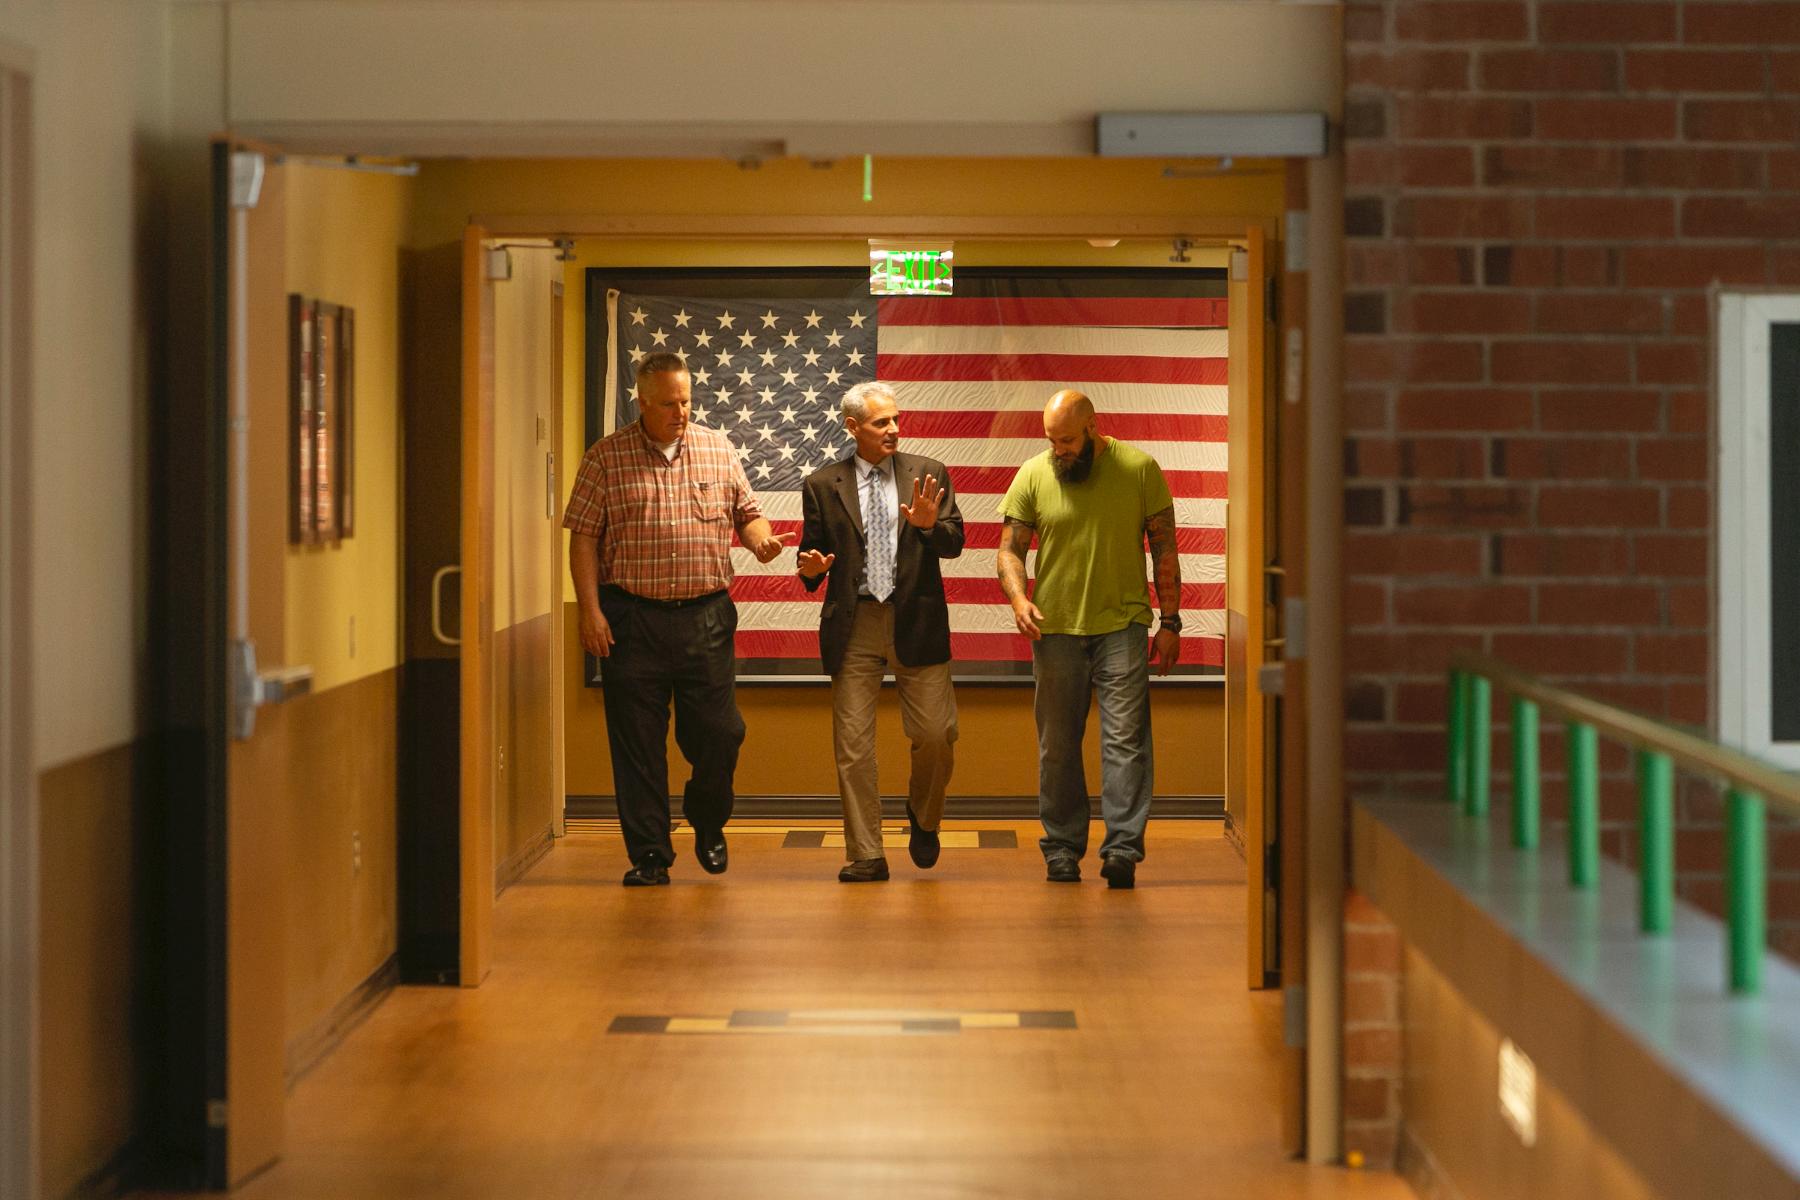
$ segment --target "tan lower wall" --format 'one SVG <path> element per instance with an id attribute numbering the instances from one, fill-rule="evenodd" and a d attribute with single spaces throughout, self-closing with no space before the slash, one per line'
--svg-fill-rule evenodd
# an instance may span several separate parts
<path id="1" fill-rule="evenodd" d="M 41 908 L 40 1011 L 42 1155 L 45 1196 L 63 1196 L 114 1158 L 136 1132 L 145 1064 L 141 941 L 136 935 L 143 915 L 140 894 L 147 866 L 138 858 L 139 834 L 134 801 L 138 785 L 135 749 L 126 745 L 59 766 L 41 775 Z"/>
<path id="2" fill-rule="evenodd" d="M 508 866 L 545 844 L 555 815 L 551 668 L 552 613 L 496 631 L 493 642 L 496 760 L 505 764 L 496 774 L 494 854 L 502 884 L 510 882 Z"/>
<path id="3" fill-rule="evenodd" d="M 397 936 L 396 824 L 398 771 L 398 670 L 388 670 L 284 704 L 281 723 L 271 723 L 267 732 L 284 737 L 283 758 L 290 765 L 282 797 L 286 823 L 286 1039 L 290 1048 L 302 1041 L 395 952 Z M 353 860 L 353 846 L 360 837 L 360 869 Z"/>
<path id="4" fill-rule="evenodd" d="M 835 795 L 837 790 L 831 744 L 829 688 L 821 686 L 741 686 L 736 695 L 748 729 L 735 780 L 739 795 Z M 1029 796 L 1038 793 L 1036 734 L 1029 686 L 961 686 L 957 693 L 959 728 L 958 755 L 951 791 L 954 796 Z M 1158 795 L 1218 795 L 1223 793 L 1224 717 L 1222 689 L 1211 684 L 1152 690 Z M 583 686 L 577 605 L 565 605 L 566 731 L 566 791 L 572 795 L 611 795 L 613 790 L 601 692 Z M 878 717 L 878 746 L 884 793 L 903 793 L 908 750 L 892 689 L 884 689 Z M 1099 781 L 1098 717 L 1091 719 L 1085 748 L 1091 788 Z M 672 781 L 686 778 L 671 733 Z"/>
<path id="5" fill-rule="evenodd" d="M 1527 1148 L 1499 1113 L 1498 1098 L 1500 1032 L 1420 953 L 1408 947 L 1404 964 L 1401 1055 L 1405 1068 L 1401 1107 L 1403 1132 L 1399 1166 L 1421 1196 L 1455 1196 L 1470 1200 L 1531 1197 L 1535 1200 L 1590 1200 L 1656 1200 L 1664 1194 L 1651 1188 L 1592 1127 L 1562 1093 L 1540 1073 L 1536 1085 L 1536 1143 Z"/>

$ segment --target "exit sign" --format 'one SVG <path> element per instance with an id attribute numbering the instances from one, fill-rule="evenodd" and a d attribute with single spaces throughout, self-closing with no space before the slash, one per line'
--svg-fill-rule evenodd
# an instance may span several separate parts
<path id="1" fill-rule="evenodd" d="M 953 291 L 953 247 L 948 243 L 937 245 L 898 245 L 870 241 L 870 294 L 875 295 L 950 295 Z"/>

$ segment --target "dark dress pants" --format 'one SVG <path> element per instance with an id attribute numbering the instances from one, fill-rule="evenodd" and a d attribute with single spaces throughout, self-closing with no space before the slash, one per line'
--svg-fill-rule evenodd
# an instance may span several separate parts
<path id="1" fill-rule="evenodd" d="M 674 707 L 676 742 L 692 769 L 683 796 L 683 816 L 698 831 L 722 829 L 733 811 L 733 774 L 746 729 L 736 703 L 733 638 L 737 620 L 735 606 L 726 594 L 678 607 L 659 606 L 612 588 L 602 588 L 601 605 L 614 635 L 614 646 L 602 665 L 603 695 L 617 802 L 628 857 L 637 864 L 653 856 L 666 866 L 675 860 L 670 834 L 667 734 L 671 700 Z"/>

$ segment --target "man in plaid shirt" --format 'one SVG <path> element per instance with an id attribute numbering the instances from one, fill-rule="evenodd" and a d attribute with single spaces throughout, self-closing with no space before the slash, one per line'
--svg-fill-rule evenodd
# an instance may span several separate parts
<path id="1" fill-rule="evenodd" d="M 683 814 L 695 832 L 697 858 L 708 873 L 721 874 L 729 865 L 723 830 L 733 808 L 733 775 L 746 728 L 735 702 L 734 641 L 737 611 L 726 590 L 731 580 L 731 533 L 762 562 L 773 561 L 796 535 L 773 533 L 730 443 L 721 433 L 690 423 L 691 381 L 686 366 L 675 353 L 647 355 L 636 368 L 640 420 L 596 442 L 584 455 L 563 522 L 571 534 L 571 569 L 580 607 L 580 637 L 586 650 L 604 660 L 602 685 L 617 802 L 631 869 L 624 877 L 625 886 L 667 885 L 674 854 L 671 842 L 666 738 L 672 698 L 677 744 L 693 770 L 684 791 Z"/>

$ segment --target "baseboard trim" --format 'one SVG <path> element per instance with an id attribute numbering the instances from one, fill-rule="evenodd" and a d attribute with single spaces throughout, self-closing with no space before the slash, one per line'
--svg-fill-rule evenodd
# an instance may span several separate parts
<path id="1" fill-rule="evenodd" d="M 286 1054 L 286 1086 L 290 1091 L 305 1075 L 333 1052 L 354 1029 L 374 1011 L 400 981 L 398 954 L 391 954 L 382 964 L 310 1028 L 288 1042 Z"/>
<path id="2" fill-rule="evenodd" d="M 1228 811 L 1222 811 L 1223 831 L 1225 840 L 1231 844 L 1241 859 L 1247 860 L 1246 853 L 1246 843 L 1243 830 Z"/>
<path id="3" fill-rule="evenodd" d="M 496 867 L 496 897 L 523 877 L 551 848 L 554 843 L 552 828 L 546 827 L 528 843 Z"/>
<path id="4" fill-rule="evenodd" d="M 147 1180 L 145 1148 L 141 1138 L 134 1136 L 122 1146 L 100 1167 L 90 1174 L 63 1196 L 60 1200 L 116 1200 L 138 1189 Z"/>
<path id="5" fill-rule="evenodd" d="M 746 819 L 830 820 L 843 817 L 839 796 L 810 794 L 779 796 L 739 796 L 734 804 L 734 818 Z M 947 804 L 945 818 L 952 820 L 1035 820 L 1038 816 L 1037 796 L 1000 796 L 996 797 L 952 797 Z M 1152 816 L 1158 819 L 1220 819 L 1224 814 L 1223 797 L 1202 795 L 1157 796 L 1152 806 Z M 617 818 L 617 810 L 613 795 L 572 795 L 565 797 L 565 813 L 570 818 Z M 883 798 L 883 814 L 886 819 L 901 820 L 905 819 L 905 796 L 892 796 Z M 1098 798 L 1093 801 L 1093 819 L 1100 819 Z M 673 807 L 679 812 L 678 800 Z"/>
<path id="6" fill-rule="evenodd" d="M 1463 1200 L 1462 1194 L 1449 1179 L 1427 1147 L 1423 1145 L 1403 1122 L 1399 1133 L 1395 1169 L 1420 1200 Z"/>

